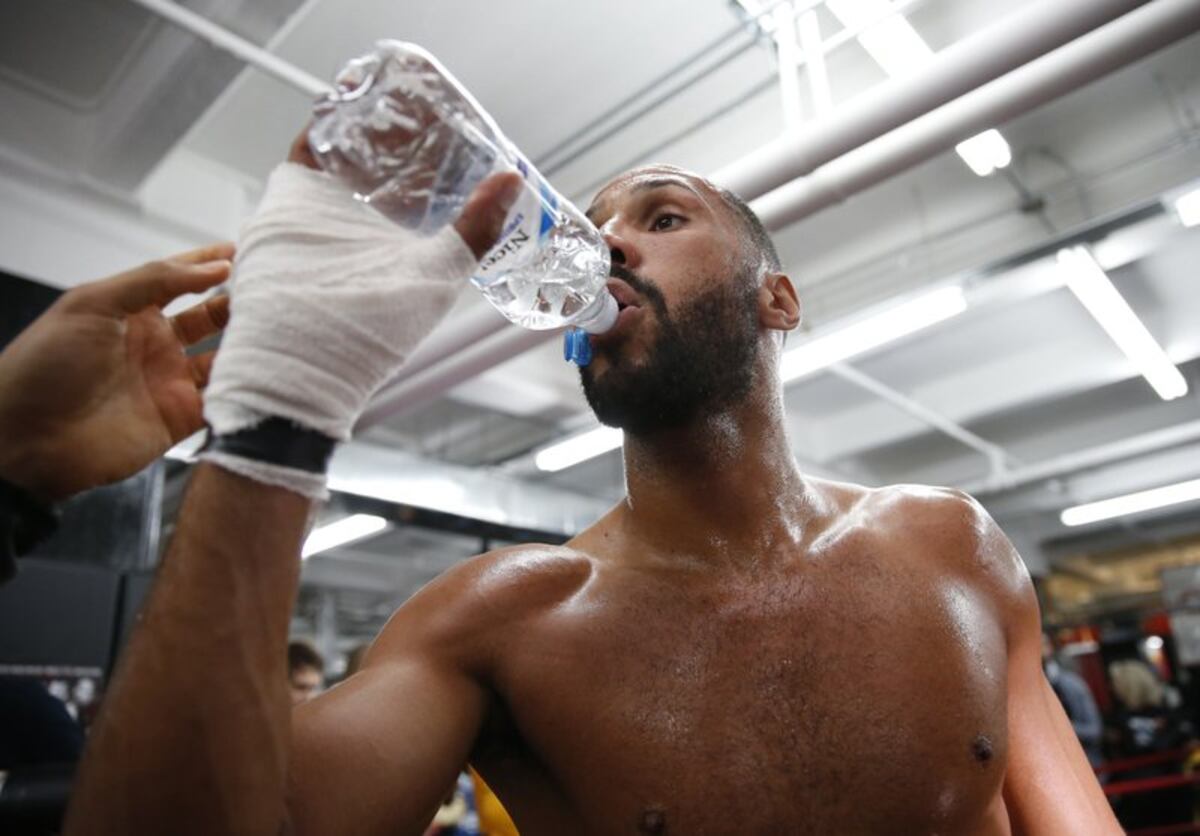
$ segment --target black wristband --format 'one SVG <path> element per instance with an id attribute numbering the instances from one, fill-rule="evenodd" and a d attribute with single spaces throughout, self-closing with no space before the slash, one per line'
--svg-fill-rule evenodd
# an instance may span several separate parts
<path id="1" fill-rule="evenodd" d="M 272 417 L 252 427 L 227 434 L 215 435 L 211 433 L 202 451 L 218 452 L 256 461 L 287 467 L 315 474 L 325 474 L 329 460 L 337 443 L 333 438 L 284 418 Z"/>
<path id="2" fill-rule="evenodd" d="M 22 488 L 0 479 L 0 584 L 9 579 L 16 573 L 15 558 L 25 554 L 52 535 L 58 529 L 59 513 L 57 509 L 40 501 Z"/>

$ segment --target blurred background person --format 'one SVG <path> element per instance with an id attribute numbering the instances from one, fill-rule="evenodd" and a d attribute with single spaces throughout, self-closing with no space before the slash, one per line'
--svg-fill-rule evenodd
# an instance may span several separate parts
<path id="1" fill-rule="evenodd" d="M 1179 702 L 1172 689 L 1165 685 L 1150 665 L 1140 657 L 1114 660 L 1107 668 L 1117 706 L 1112 718 L 1114 727 L 1113 759 L 1127 759 L 1168 752 L 1185 745 L 1186 734 L 1177 709 Z M 1191 818 L 1192 790 L 1187 786 L 1118 796 L 1111 799 L 1120 821 L 1128 829 L 1168 826 Z M 1123 782 L 1178 774 L 1177 762 L 1173 759 L 1154 762 L 1123 771 L 1120 778 Z"/>
<path id="2" fill-rule="evenodd" d="M 320 653 L 308 641 L 292 640 L 288 646 L 288 665 L 292 704 L 297 705 L 303 703 L 320 693 L 323 687 L 325 663 Z"/>
<path id="3" fill-rule="evenodd" d="M 1042 641 L 1042 652 L 1043 668 L 1051 686 L 1062 705 L 1083 748 L 1090 764 L 1095 767 L 1103 762 L 1102 748 L 1103 728 L 1102 718 L 1094 697 L 1083 678 L 1073 671 L 1063 666 L 1057 657 L 1055 645 L 1049 635 L 1043 632 Z"/>

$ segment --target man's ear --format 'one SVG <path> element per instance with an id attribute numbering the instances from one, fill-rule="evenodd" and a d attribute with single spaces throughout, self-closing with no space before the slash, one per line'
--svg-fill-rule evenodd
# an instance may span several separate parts
<path id="1" fill-rule="evenodd" d="M 789 277 L 781 273 L 770 273 L 764 277 L 759 292 L 759 320 L 764 327 L 784 332 L 792 331 L 799 325 L 801 318 L 801 305 L 795 289 Z"/>

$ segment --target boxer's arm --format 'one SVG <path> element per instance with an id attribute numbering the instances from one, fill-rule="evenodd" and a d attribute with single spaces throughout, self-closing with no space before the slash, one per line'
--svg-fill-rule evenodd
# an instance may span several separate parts
<path id="1" fill-rule="evenodd" d="M 284 648 L 299 572 L 299 553 L 310 503 L 297 493 L 253 481 L 207 464 L 200 464 L 187 494 L 172 543 L 89 742 L 67 816 L 64 834 L 275 833 L 283 820 L 290 709 Z"/>
<path id="2" fill-rule="evenodd" d="M 1008 647 L 1008 672 L 1007 681 L 1008 753 L 1003 795 L 1014 834 L 1029 834 L 1033 836 L 1096 836 L 1122 833 L 1067 717 L 1041 668 L 1041 620 L 1035 591 L 1023 563 L 1001 530 L 983 512 L 979 528 L 983 530 L 981 564 L 992 570 L 999 587 L 1000 610 L 1004 615 Z"/>
<path id="3" fill-rule="evenodd" d="M 454 779 L 464 767 L 483 720 L 488 697 L 478 682 L 431 640 L 430 633 L 419 616 L 402 611 L 387 629 L 396 645 L 381 655 L 378 644 L 390 640 L 386 633 L 376 645 L 364 669 L 350 679 L 295 710 L 288 808 L 290 830 L 299 836 L 334 833 L 375 834 L 423 834 Z"/>
<path id="4" fill-rule="evenodd" d="M 477 741 L 487 713 L 502 696 L 492 690 L 506 650 L 529 634 L 535 619 L 571 599 L 592 575 L 591 561 L 571 550 L 553 546 L 525 545 L 495 551 L 459 564 L 423 588 L 396 612 L 369 650 L 361 673 L 296 709 L 293 719 L 292 779 L 289 795 L 290 822 L 296 834 L 422 834 Z"/>

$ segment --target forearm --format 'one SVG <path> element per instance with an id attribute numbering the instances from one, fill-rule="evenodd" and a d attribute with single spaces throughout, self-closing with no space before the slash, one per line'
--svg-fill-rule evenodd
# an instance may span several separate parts
<path id="1" fill-rule="evenodd" d="M 290 729 L 290 703 L 287 692 L 286 640 L 299 574 L 299 553 L 310 502 L 296 493 L 252 481 L 205 463 L 198 467 L 181 512 L 179 525 L 140 623 L 126 649 L 86 753 L 68 813 L 65 832 L 94 834 L 223 833 L 275 833 L 282 822 Z"/>

